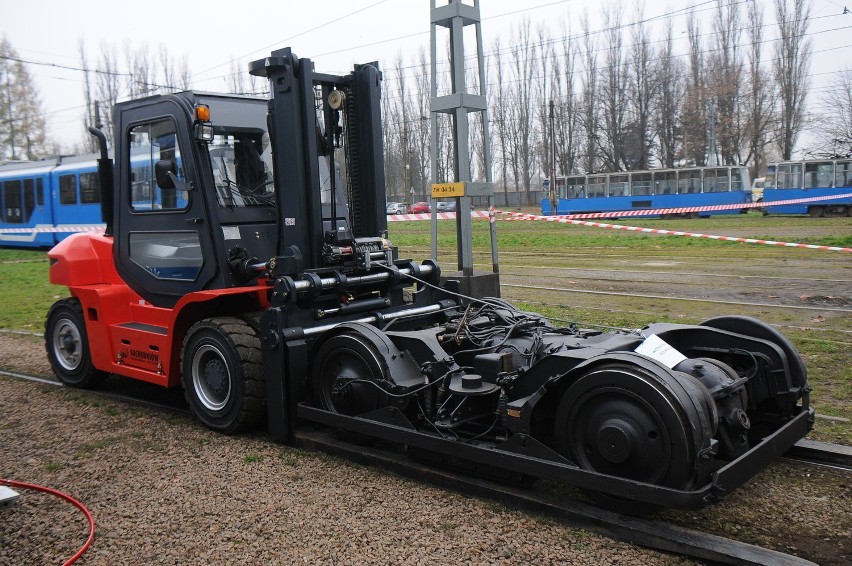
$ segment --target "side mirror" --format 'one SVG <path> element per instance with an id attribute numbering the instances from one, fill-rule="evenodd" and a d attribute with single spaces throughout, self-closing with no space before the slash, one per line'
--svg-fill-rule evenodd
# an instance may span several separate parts
<path id="1" fill-rule="evenodd" d="M 154 167 L 155 179 L 159 187 L 164 190 L 173 189 L 177 189 L 183 191 L 188 191 L 191 187 L 190 183 L 179 180 L 176 175 L 177 165 L 174 159 L 164 159 L 157 162 Z"/>
<path id="2" fill-rule="evenodd" d="M 161 189 L 175 189 L 175 172 L 177 168 L 175 161 L 170 159 L 166 159 L 157 161 L 154 169 L 156 182 Z"/>

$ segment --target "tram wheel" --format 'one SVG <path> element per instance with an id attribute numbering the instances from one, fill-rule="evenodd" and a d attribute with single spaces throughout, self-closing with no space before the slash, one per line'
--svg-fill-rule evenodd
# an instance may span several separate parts
<path id="1" fill-rule="evenodd" d="M 629 363 L 609 363 L 593 368 L 578 379 L 565 391 L 558 405 L 555 423 L 556 448 L 581 468 L 609 475 L 680 489 L 691 484 L 696 474 L 696 460 L 700 445 L 700 436 L 696 437 L 682 399 L 673 394 L 673 390 L 684 391 L 674 376 L 654 373 Z M 587 496 L 597 505 L 617 512 L 634 515 L 646 514 L 658 510 L 660 506 L 610 495 L 603 490 L 586 490 Z"/>
<path id="2" fill-rule="evenodd" d="M 807 385 L 807 369 L 801 356 L 793 345 L 787 338 L 772 327 L 761 321 L 751 317 L 735 315 L 726 315 L 712 318 L 701 322 L 700 325 L 770 341 L 778 346 L 786 355 L 794 381 L 794 385 L 801 387 Z"/>
<path id="3" fill-rule="evenodd" d="M 325 410 L 343 415 L 356 416 L 387 406 L 389 401 L 385 391 L 389 385 L 386 367 L 381 357 L 370 342 L 356 332 L 344 332 L 328 339 L 317 349 L 312 377 L 314 396 Z M 365 443 L 370 440 L 370 436 L 337 429 L 338 436 L 347 441 L 357 443 Z"/>

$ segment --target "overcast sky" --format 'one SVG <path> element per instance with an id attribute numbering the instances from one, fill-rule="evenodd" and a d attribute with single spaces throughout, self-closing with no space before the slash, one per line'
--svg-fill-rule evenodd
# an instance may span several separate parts
<path id="1" fill-rule="evenodd" d="M 265 56 L 273 49 L 289 46 L 300 56 L 313 59 L 319 72 L 347 73 L 354 63 L 379 60 L 383 68 L 392 67 L 400 53 L 406 62 L 411 62 L 421 47 L 428 51 L 431 0 L 328 0 L 316 2 L 301 0 L 243 0 L 239 2 L 124 2 L 109 0 L 0 0 L 0 30 L 22 59 L 32 62 L 26 66 L 41 92 L 50 135 L 68 145 L 82 138 L 83 86 L 82 72 L 61 67 L 80 67 L 79 44 L 82 38 L 92 67 L 96 65 L 100 47 L 105 43 L 114 46 L 122 57 L 127 43 L 134 49 L 145 44 L 155 53 L 164 44 L 176 60 L 187 57 L 194 88 L 215 91 L 227 90 L 226 77 L 235 59 L 244 69 L 248 61 Z M 579 17 L 588 9 L 592 29 L 600 29 L 600 0 L 480 0 L 485 53 L 499 34 L 505 43 L 514 27 L 527 17 L 533 26 L 546 25 L 553 36 L 562 37 L 562 25 L 569 17 L 574 31 L 580 30 Z M 810 33 L 814 46 L 812 103 L 834 72 L 852 66 L 852 13 L 842 14 L 848 1 L 852 10 L 852 0 L 814 0 Z M 701 0 L 645 0 L 646 20 L 695 5 L 709 30 L 713 3 Z M 624 23 L 634 22 L 636 0 L 620 0 Z M 774 22 L 773 0 L 756 0 L 764 5 L 766 23 Z M 675 32 L 685 48 L 685 18 L 675 19 Z M 764 33 L 768 41 L 778 36 L 773 26 Z M 772 57 L 769 47 L 764 59 Z"/>

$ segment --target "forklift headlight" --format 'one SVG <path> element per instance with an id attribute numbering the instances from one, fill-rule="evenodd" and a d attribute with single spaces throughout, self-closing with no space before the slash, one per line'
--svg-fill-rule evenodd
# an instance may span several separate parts
<path id="1" fill-rule="evenodd" d="M 209 143 L 213 140 L 213 127 L 211 123 L 207 122 L 197 122 L 194 126 L 194 136 L 197 141 L 201 141 Z"/>

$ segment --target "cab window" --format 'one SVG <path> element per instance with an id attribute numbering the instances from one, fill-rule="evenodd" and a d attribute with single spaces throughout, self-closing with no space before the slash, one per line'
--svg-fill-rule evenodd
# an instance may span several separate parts
<path id="1" fill-rule="evenodd" d="M 164 119 L 135 126 L 130 131 L 128 140 L 131 158 L 131 166 L 128 171 L 131 178 L 128 185 L 131 191 L 130 205 L 133 212 L 162 212 L 185 209 L 188 204 L 188 191 L 182 188 L 184 176 L 182 170 L 175 125 L 172 119 Z M 162 187 L 158 184 L 154 171 L 157 163 L 164 160 L 172 163 L 175 183 L 175 187 Z"/>

